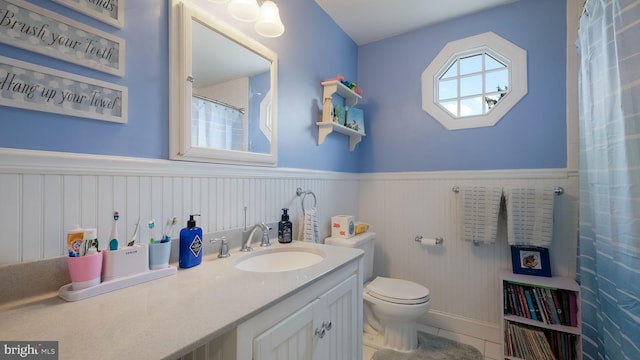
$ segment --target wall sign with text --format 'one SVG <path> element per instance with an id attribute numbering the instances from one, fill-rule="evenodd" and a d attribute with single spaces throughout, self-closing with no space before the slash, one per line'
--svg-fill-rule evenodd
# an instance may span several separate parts
<path id="1" fill-rule="evenodd" d="M 0 56 L 0 105 L 94 119 L 122 123 L 127 123 L 128 91 L 126 87 L 57 70 Z"/>
<path id="2" fill-rule="evenodd" d="M 125 69 L 125 41 L 117 37 L 21 0 L 0 0 L 0 42 L 97 70 L 124 77 Z"/>
<path id="3" fill-rule="evenodd" d="M 121 29 L 124 25 L 124 0 L 54 0 L 54 1 L 87 15 L 113 26 Z"/>

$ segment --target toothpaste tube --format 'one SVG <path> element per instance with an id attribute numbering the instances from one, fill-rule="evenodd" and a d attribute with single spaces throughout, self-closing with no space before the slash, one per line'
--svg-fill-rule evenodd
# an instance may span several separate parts
<path id="1" fill-rule="evenodd" d="M 84 230 L 78 226 L 80 225 L 75 225 L 75 227 L 67 233 L 68 253 L 69 257 L 77 257 L 82 256 L 82 247 L 84 235 Z"/>

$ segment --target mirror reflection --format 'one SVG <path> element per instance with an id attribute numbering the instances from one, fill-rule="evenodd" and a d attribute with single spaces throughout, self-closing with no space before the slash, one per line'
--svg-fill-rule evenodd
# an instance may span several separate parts
<path id="1" fill-rule="evenodd" d="M 261 103 L 270 101 L 270 61 L 201 24 L 197 21 L 193 21 L 192 29 L 193 35 L 192 63 L 193 82 L 191 108 L 192 126 L 192 144 L 195 146 L 264 153 L 270 153 L 271 131 L 271 119 L 268 111 L 261 114 Z M 270 104 L 264 105 L 270 109 Z"/>
<path id="2" fill-rule="evenodd" d="M 170 74 L 171 96 L 171 135 L 170 158 L 181 160 L 272 166 L 276 164 L 275 110 L 277 55 L 270 50 L 238 30 L 214 17 L 207 8 L 212 3 L 186 2 L 179 0 L 171 0 Z"/>

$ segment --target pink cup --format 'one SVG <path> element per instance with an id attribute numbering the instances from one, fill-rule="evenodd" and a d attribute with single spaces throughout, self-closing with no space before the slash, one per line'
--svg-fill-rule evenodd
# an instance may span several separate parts
<path id="1" fill-rule="evenodd" d="M 103 257 L 103 252 L 99 252 L 95 254 L 78 257 L 67 257 L 69 271 L 72 282 L 72 290 L 78 290 L 100 284 L 101 278 L 102 263 Z"/>

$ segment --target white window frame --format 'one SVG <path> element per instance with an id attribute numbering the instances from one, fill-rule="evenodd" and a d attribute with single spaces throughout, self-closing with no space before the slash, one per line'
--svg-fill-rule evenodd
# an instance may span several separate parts
<path id="1" fill-rule="evenodd" d="M 449 130 L 494 126 L 499 120 L 527 94 L 527 59 L 526 51 L 492 32 L 482 34 L 451 42 L 446 45 L 422 73 L 422 108 Z M 509 81 L 507 94 L 488 112 L 484 114 L 472 116 L 456 117 L 440 105 L 438 99 L 438 85 L 439 79 L 455 61 L 467 55 L 486 52 L 504 64 L 509 70 Z"/>

